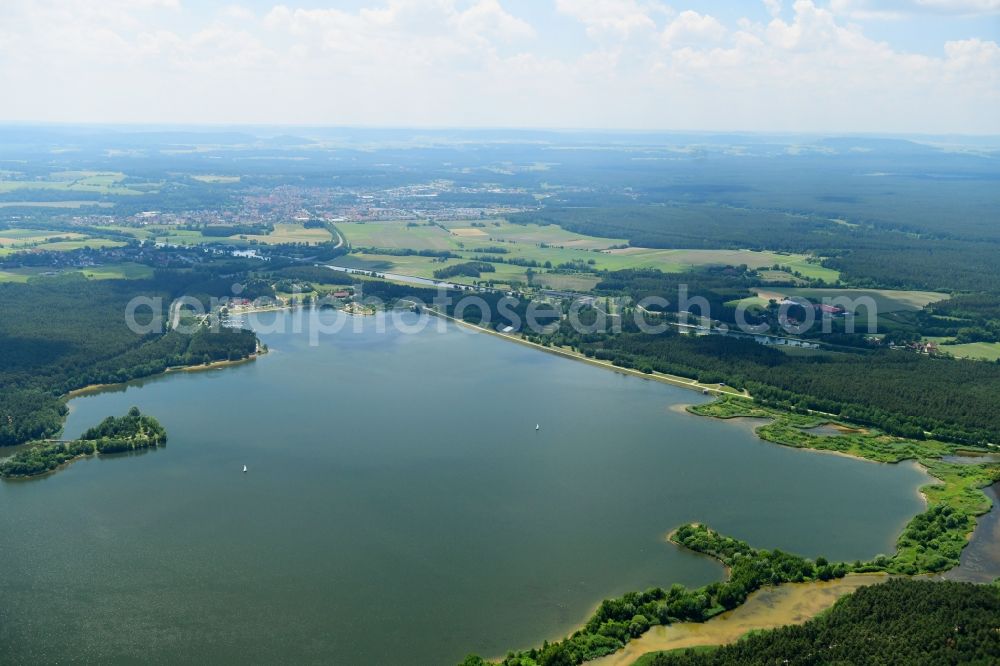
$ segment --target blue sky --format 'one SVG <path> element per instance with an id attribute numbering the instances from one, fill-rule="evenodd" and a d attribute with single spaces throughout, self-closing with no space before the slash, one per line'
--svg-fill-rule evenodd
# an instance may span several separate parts
<path id="1" fill-rule="evenodd" d="M 0 5 L 0 84 L 7 93 L 0 120 L 80 122 L 155 122 L 524 127 L 929 133 L 1000 133 L 1000 0 L 767 0 L 680 2 L 647 0 L 105 0 L 5 0 Z"/>

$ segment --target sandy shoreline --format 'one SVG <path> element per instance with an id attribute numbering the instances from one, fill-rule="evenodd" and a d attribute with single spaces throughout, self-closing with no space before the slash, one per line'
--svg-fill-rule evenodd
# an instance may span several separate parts
<path id="1" fill-rule="evenodd" d="M 160 372 L 154 374 L 136 378 L 123 382 L 104 384 L 93 384 L 77 389 L 72 390 L 62 395 L 61 398 L 68 400 L 78 397 L 115 389 L 126 386 L 132 382 L 146 380 L 178 372 L 198 372 L 245 364 L 254 361 L 268 352 L 261 350 L 245 358 L 234 360 L 215 361 L 208 364 L 204 364 L 185 366 L 171 366 Z"/>

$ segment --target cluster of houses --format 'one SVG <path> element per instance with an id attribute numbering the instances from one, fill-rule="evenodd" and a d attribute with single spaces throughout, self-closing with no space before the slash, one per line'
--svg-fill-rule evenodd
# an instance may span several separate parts
<path id="1" fill-rule="evenodd" d="M 840 306 L 818 303 L 820 304 L 811 304 L 816 314 L 822 316 L 829 316 L 834 317 L 846 315 L 846 309 Z M 785 298 L 778 303 L 779 306 L 793 306 L 806 307 L 810 303 L 805 303 L 791 299 Z"/>
<path id="2" fill-rule="evenodd" d="M 820 347 L 819 343 L 814 343 L 799 339 L 764 335 L 756 335 L 752 337 L 756 343 L 763 345 L 772 345 L 803 348 L 810 349 L 816 349 Z"/>
<path id="3" fill-rule="evenodd" d="M 911 342 L 906 344 L 906 348 L 912 351 L 928 355 L 936 355 L 940 353 L 940 350 L 936 342 L 924 341 L 918 341 L 916 342 Z"/>

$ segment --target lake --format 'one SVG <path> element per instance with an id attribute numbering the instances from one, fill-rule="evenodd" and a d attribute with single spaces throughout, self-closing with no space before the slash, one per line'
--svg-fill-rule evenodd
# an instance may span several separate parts
<path id="1" fill-rule="evenodd" d="M 24 661 L 400 664 L 453 664 L 472 651 L 492 656 L 560 637 L 581 623 L 601 599 L 630 590 L 677 582 L 699 586 L 724 575 L 718 563 L 665 543 L 665 534 L 682 522 L 701 521 L 755 545 L 849 560 L 893 552 L 896 535 L 923 504 L 916 489 L 928 479 L 914 464 L 883 465 L 767 444 L 746 426 L 683 414 L 677 406 L 707 399 L 695 392 L 594 367 L 435 320 L 423 332 L 378 331 L 379 318 L 358 318 L 312 346 L 308 332 L 261 333 L 271 352 L 254 362 L 216 370 L 176 373 L 72 400 L 65 433 L 72 438 L 104 417 L 138 406 L 164 423 L 170 442 L 158 451 L 83 460 L 40 480 L 0 483 L 3 576 L 0 580 L 0 645 L 7 660 Z M 292 313 L 270 313 L 268 322 L 292 325 Z M 326 325 L 347 315 L 324 312 Z"/>

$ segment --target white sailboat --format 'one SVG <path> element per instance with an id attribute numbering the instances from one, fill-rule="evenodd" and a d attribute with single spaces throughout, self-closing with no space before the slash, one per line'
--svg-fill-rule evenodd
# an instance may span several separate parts
<path id="1" fill-rule="evenodd" d="M 536 424 L 536 428 L 535 429 L 536 431 L 540 430 L 540 425 L 538 424 Z"/>
<path id="2" fill-rule="evenodd" d="M 246 465 L 243 465 L 243 473 L 246 473 L 248 470 Z"/>

